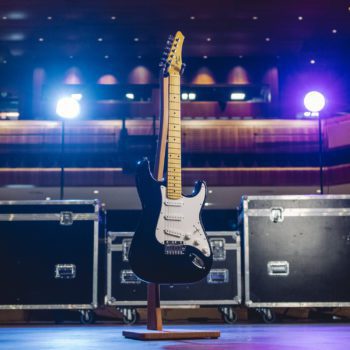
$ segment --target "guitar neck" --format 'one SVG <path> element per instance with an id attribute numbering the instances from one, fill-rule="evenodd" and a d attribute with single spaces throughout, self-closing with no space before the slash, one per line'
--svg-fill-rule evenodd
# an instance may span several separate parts
<path id="1" fill-rule="evenodd" d="M 169 74 L 169 93 L 168 114 L 169 118 L 168 127 L 168 150 L 167 163 L 168 167 L 167 172 L 167 197 L 170 199 L 179 199 L 182 195 L 182 186 L 181 163 L 181 113 L 180 90 L 180 74 Z"/>

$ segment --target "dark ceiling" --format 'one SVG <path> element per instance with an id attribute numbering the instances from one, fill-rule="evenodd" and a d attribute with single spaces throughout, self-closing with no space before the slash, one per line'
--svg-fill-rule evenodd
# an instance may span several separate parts
<path id="1" fill-rule="evenodd" d="M 347 52 L 347 44 L 350 33 L 350 2 L 343 0 L 233 0 L 200 1 L 194 0 L 181 1 L 141 0 L 134 1 L 87 0 L 1 0 L 0 19 L 0 59 L 6 62 L 16 58 L 40 58 L 45 59 L 60 58 L 101 58 L 112 59 L 122 56 L 126 58 L 135 58 L 159 57 L 168 35 L 178 30 L 182 31 L 186 37 L 184 56 L 191 57 L 254 56 L 272 56 L 313 54 L 317 52 L 324 54 Z"/>

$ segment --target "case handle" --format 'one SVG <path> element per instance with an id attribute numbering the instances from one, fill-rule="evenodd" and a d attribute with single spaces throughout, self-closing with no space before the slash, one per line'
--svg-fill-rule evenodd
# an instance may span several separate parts
<path id="1" fill-rule="evenodd" d="M 289 268 L 289 262 L 287 261 L 269 261 L 267 265 L 267 269 L 269 277 L 270 276 L 288 276 L 289 274 L 290 269 Z"/>

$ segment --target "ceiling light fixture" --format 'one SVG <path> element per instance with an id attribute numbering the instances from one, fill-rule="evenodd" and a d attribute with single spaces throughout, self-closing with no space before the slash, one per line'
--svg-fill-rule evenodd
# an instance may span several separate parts
<path id="1" fill-rule="evenodd" d="M 258 20 L 258 16 L 253 16 L 252 19 L 254 20 Z"/>
<path id="2" fill-rule="evenodd" d="M 52 20 L 52 16 L 48 16 L 47 19 L 48 20 Z"/>
<path id="3" fill-rule="evenodd" d="M 191 91 L 188 95 L 189 100 L 195 100 L 196 98 L 196 94 L 192 92 Z"/>
<path id="4" fill-rule="evenodd" d="M 232 94 L 231 92 L 230 99 L 236 101 L 241 101 L 245 99 L 246 95 L 245 93 L 241 92 L 233 92 Z"/>
<path id="5" fill-rule="evenodd" d="M 208 57 L 209 56 L 205 55 L 204 54 L 203 59 L 207 59 Z"/>
<path id="6" fill-rule="evenodd" d="M 302 21 L 303 19 L 302 15 L 301 17 L 300 15 L 298 18 L 299 21 Z"/>
<path id="7" fill-rule="evenodd" d="M 134 42 L 139 42 L 139 38 L 137 37 L 135 37 L 134 40 Z"/>
<path id="8" fill-rule="evenodd" d="M 181 96 L 182 100 L 188 100 L 188 93 L 182 93 Z"/>
<path id="9" fill-rule="evenodd" d="M 317 62 L 313 59 L 311 59 L 310 62 L 310 64 L 315 64 Z"/>
<path id="10" fill-rule="evenodd" d="M 43 42 L 44 40 L 45 39 L 41 37 L 39 38 L 38 39 L 39 42 Z"/>
<path id="11" fill-rule="evenodd" d="M 103 40 L 103 38 L 99 37 L 97 40 L 97 41 L 102 42 Z"/>
<path id="12" fill-rule="evenodd" d="M 191 20 L 195 20 L 195 16 L 191 16 L 190 19 Z"/>
<path id="13" fill-rule="evenodd" d="M 112 21 L 116 20 L 116 16 L 111 16 L 111 20 L 114 20 Z"/>
<path id="14" fill-rule="evenodd" d="M 271 39 L 268 37 L 266 37 L 265 40 L 266 42 L 270 42 Z"/>
<path id="15" fill-rule="evenodd" d="M 205 40 L 208 42 L 211 42 L 212 39 L 209 37 Z"/>
<path id="16" fill-rule="evenodd" d="M 332 33 L 335 34 L 337 33 L 337 29 L 332 29 Z"/>

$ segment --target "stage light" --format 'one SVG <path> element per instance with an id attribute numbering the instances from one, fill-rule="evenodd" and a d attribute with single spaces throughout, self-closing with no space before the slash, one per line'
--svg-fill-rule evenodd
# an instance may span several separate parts
<path id="1" fill-rule="evenodd" d="M 196 94 L 194 93 L 189 93 L 188 96 L 189 100 L 195 100 L 196 98 Z"/>
<path id="2" fill-rule="evenodd" d="M 125 97 L 130 100 L 134 100 L 135 97 L 133 93 L 126 93 Z"/>
<path id="3" fill-rule="evenodd" d="M 304 105 L 306 109 L 310 112 L 317 113 L 321 111 L 325 106 L 326 100 L 325 102 L 325 97 L 320 92 L 316 91 L 311 91 L 306 94 L 304 98 Z"/>
<path id="4" fill-rule="evenodd" d="M 188 100 L 188 96 L 189 98 L 188 93 L 182 93 L 181 96 L 182 100 Z"/>
<path id="5" fill-rule="evenodd" d="M 231 97 L 230 95 L 231 100 L 240 101 L 244 100 L 246 96 L 246 94 L 241 92 L 234 92 L 236 93 L 231 93 Z"/>
<path id="6" fill-rule="evenodd" d="M 76 118 L 80 113 L 80 106 L 79 102 L 75 99 L 71 97 L 66 97 L 59 99 L 56 106 L 56 114 L 63 118 L 70 119 Z"/>

